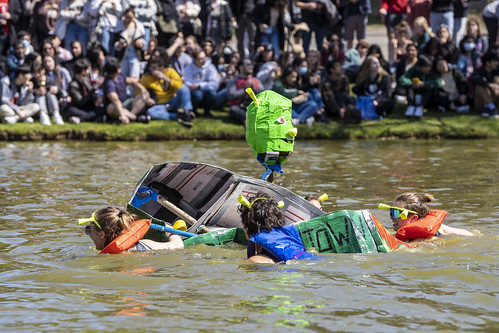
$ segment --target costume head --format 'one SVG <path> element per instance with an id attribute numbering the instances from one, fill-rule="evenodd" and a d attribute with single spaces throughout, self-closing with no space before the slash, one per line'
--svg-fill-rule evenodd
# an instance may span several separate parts
<path id="1" fill-rule="evenodd" d="M 293 152 L 294 142 L 297 131 L 292 124 L 291 119 L 291 113 L 292 101 L 275 92 L 269 90 L 261 92 L 256 97 L 252 90 L 248 88 L 248 92 L 254 101 L 247 107 L 246 120 L 246 139 L 258 161 L 264 165 L 267 170 L 275 171 L 282 173 L 281 166 Z"/>

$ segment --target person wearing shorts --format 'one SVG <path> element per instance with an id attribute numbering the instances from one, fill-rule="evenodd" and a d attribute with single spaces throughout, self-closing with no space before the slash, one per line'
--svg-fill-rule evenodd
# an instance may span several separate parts
<path id="1" fill-rule="evenodd" d="M 371 8 L 370 1 L 366 0 L 340 0 L 341 7 L 345 10 L 343 12 L 345 31 L 345 38 L 347 41 L 347 49 L 353 48 L 354 33 L 358 41 L 365 39 L 366 35 L 366 29 L 368 21 L 368 15 L 371 14 Z"/>

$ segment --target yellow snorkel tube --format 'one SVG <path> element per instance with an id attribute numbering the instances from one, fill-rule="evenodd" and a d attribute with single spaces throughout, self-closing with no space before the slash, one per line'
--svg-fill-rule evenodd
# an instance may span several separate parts
<path id="1" fill-rule="evenodd" d="M 384 210 L 389 209 L 396 209 L 400 211 L 400 217 L 405 220 L 406 219 L 407 219 L 409 213 L 411 213 L 417 215 L 418 215 L 418 213 L 414 211 L 403 208 L 392 206 L 391 206 L 381 203 L 378 204 L 378 209 Z"/>

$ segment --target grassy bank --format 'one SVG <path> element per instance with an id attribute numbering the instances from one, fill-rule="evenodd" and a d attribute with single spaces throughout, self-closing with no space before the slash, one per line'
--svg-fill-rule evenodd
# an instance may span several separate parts
<path id="1" fill-rule="evenodd" d="M 43 126 L 38 123 L 32 124 L 19 123 L 12 125 L 0 124 L 0 141 L 71 140 L 106 141 L 149 141 L 172 140 L 244 140 L 245 136 L 244 127 L 230 120 L 227 113 L 214 111 L 215 118 L 195 118 L 193 128 L 187 128 L 174 121 L 154 121 L 149 124 L 134 123 L 129 125 L 84 123 L 78 125 L 68 124 L 61 126 Z M 499 139 L 499 119 L 483 118 L 474 113 L 466 114 L 461 114 L 450 112 L 445 113 L 429 110 L 421 120 L 406 119 L 403 115 L 403 108 L 398 107 L 393 115 L 380 121 L 374 121 L 364 122 L 359 125 L 346 125 L 334 120 L 327 124 L 314 123 L 311 127 L 304 125 L 298 127 L 298 139 L 363 139 L 400 138 L 404 139 L 413 138 L 470 139 Z"/>

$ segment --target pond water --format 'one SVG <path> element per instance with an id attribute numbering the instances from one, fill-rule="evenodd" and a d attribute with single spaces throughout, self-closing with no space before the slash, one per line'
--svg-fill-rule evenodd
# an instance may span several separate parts
<path id="1" fill-rule="evenodd" d="M 420 331 L 499 331 L 499 227 L 496 221 L 499 214 L 498 178 L 499 146 L 497 141 L 324 141 L 298 142 L 294 154 L 275 181 L 302 196 L 327 192 L 330 197 L 324 208 L 329 212 L 341 209 L 370 209 L 387 228 L 391 226 L 387 212 L 375 209 L 378 202 L 390 203 L 399 192 L 408 191 L 433 194 L 437 200 L 432 207 L 451 211 L 446 221 L 448 225 L 472 230 L 477 236 L 472 238 L 446 237 L 429 246 L 383 254 L 328 254 L 323 261 L 270 266 L 250 264 L 245 259 L 245 248 L 239 245 L 220 247 L 199 246 L 178 251 L 115 255 L 98 255 L 91 242 L 75 221 L 106 205 L 125 206 L 136 183 L 151 165 L 172 161 L 193 161 L 217 165 L 244 175 L 258 177 L 263 171 L 245 142 L 85 143 L 81 142 L 25 143 L 0 143 L 0 328 L 2 332 L 79 331 L 177 331 L 287 332 L 291 329 L 319 332 L 340 331 L 358 332 L 373 331 L 397 332 L 412 329 Z"/>

